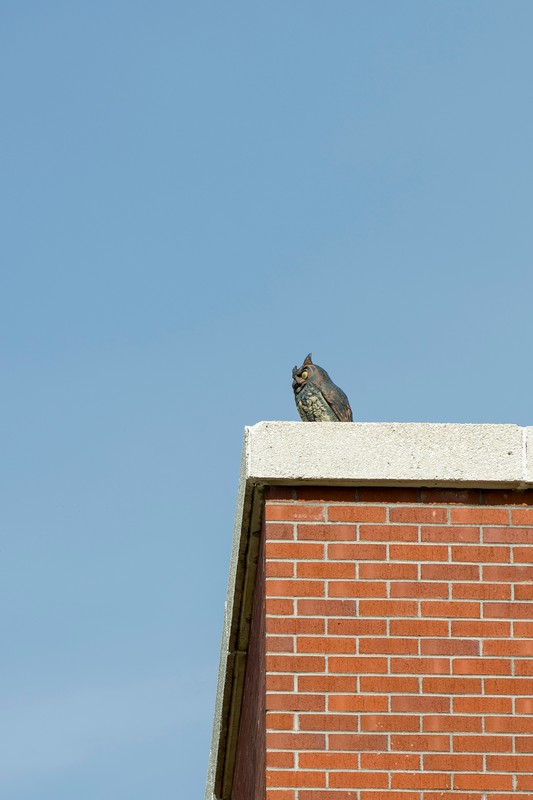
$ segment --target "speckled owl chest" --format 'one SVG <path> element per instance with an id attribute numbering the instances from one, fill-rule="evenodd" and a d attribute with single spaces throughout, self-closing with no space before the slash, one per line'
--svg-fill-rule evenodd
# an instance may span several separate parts
<path id="1" fill-rule="evenodd" d="M 338 421 L 337 417 L 323 396 L 319 389 L 308 383 L 304 385 L 295 397 L 297 408 L 301 418 L 307 421 L 317 421 L 321 422 L 332 421 Z"/>

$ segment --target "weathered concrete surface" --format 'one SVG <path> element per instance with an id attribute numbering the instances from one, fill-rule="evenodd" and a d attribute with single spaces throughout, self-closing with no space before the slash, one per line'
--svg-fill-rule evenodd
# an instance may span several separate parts
<path id="1" fill-rule="evenodd" d="M 526 464 L 524 428 L 513 425 L 386 423 L 316 423 L 262 422 L 245 429 L 245 458 L 247 478 L 259 481 L 346 483 L 382 485 L 403 484 L 445 485 L 450 483 L 486 486 L 503 484 L 516 485 L 533 480 L 533 466 Z M 533 439 L 530 434 L 530 454 L 533 449 Z"/>

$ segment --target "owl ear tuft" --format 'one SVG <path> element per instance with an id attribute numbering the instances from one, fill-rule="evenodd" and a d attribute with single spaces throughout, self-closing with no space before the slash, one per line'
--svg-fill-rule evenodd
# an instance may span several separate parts
<path id="1" fill-rule="evenodd" d="M 312 355 L 310 352 L 306 357 L 303 363 L 303 366 L 311 365 L 313 363 L 312 360 Z"/>

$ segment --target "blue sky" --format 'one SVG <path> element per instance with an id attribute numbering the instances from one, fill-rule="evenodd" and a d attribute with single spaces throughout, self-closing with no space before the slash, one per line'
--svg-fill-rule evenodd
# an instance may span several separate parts
<path id="1" fill-rule="evenodd" d="M 290 369 L 310 351 L 349 395 L 356 420 L 533 423 L 531 352 L 533 283 L 533 106 L 531 101 L 533 5 L 526 0 L 423 0 L 218 2 L 25 0 L 0 4 L 0 81 L 2 105 L 0 176 L 0 358 L 3 377 L 0 476 L 0 666 L 0 794 L 10 800 L 135 800 L 203 797 L 243 426 L 265 419 L 296 420 Z"/>

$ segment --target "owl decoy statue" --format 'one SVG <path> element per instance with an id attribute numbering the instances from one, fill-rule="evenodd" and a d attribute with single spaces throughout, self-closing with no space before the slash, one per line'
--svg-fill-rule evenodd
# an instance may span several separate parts
<path id="1" fill-rule="evenodd" d="M 301 367 L 294 367 L 292 373 L 292 384 L 297 408 L 302 421 L 331 422 L 349 422 L 353 421 L 352 411 L 346 394 L 332 382 L 327 372 L 318 365 L 313 364 L 311 354 L 308 354 Z"/>

